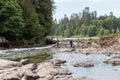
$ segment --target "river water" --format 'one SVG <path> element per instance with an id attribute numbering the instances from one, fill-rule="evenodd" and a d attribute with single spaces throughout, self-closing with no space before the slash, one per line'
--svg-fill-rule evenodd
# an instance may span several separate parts
<path id="1" fill-rule="evenodd" d="M 28 56 L 41 54 L 48 53 L 52 53 L 53 59 L 58 59 L 65 60 L 68 62 L 62 67 L 65 67 L 69 69 L 73 74 L 74 77 L 85 77 L 83 76 L 90 78 L 94 80 L 120 80 L 120 66 L 114 66 L 103 63 L 103 61 L 106 59 L 108 59 L 113 56 L 110 56 L 111 57 L 101 54 L 96 54 L 88 55 L 84 55 L 79 53 L 71 52 L 69 52 L 65 51 L 70 49 L 53 48 L 50 47 L 52 46 L 45 46 L 47 47 L 42 47 L 26 48 L 22 48 L 18 49 L 18 48 L 6 50 L 1 50 L 0 53 L 0 59 L 10 59 L 10 60 L 18 58 L 23 58 Z M 79 62 L 90 62 L 94 64 L 94 67 L 87 68 L 81 67 L 74 67 L 73 64 L 77 63 L 81 63 Z M 112 55 L 114 56 L 116 55 Z"/>
<path id="2" fill-rule="evenodd" d="M 72 72 L 74 77 L 87 77 L 94 80 L 120 80 L 120 66 L 114 66 L 103 63 L 103 61 L 106 61 L 104 60 L 111 58 L 109 57 L 118 56 L 118 55 L 107 56 L 107 55 L 100 54 L 84 55 L 79 53 L 71 52 L 65 52 L 70 49 L 56 49 L 55 55 L 53 55 L 53 58 L 57 59 L 66 60 L 67 62 L 65 66 L 66 67 Z M 74 67 L 73 64 L 77 63 L 81 63 L 79 62 L 89 62 L 94 64 L 94 67 L 87 68 L 83 67 Z"/>
<path id="3" fill-rule="evenodd" d="M 17 48 L 5 50 L 0 50 L 0 59 L 6 59 L 13 60 L 18 58 L 22 58 L 34 55 L 42 54 L 47 53 L 51 53 L 51 49 L 49 48 L 53 45 L 49 45 L 51 46 L 40 47 L 26 48 Z"/>

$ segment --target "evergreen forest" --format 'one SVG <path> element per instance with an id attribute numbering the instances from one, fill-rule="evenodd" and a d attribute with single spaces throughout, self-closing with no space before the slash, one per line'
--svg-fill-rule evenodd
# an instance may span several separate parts
<path id="1" fill-rule="evenodd" d="M 28 41 L 32 41 L 33 43 L 37 41 L 42 40 L 45 36 L 49 35 L 51 28 L 52 24 L 52 20 L 53 4 L 54 2 L 51 0 L 0 0 L 0 36 L 3 37 L 10 42 L 16 42 L 28 40 Z"/>
<path id="2" fill-rule="evenodd" d="M 51 35 L 56 36 L 61 36 L 66 37 L 77 36 L 86 37 L 101 36 L 112 34 L 118 33 L 120 29 L 120 18 L 118 18 L 115 16 L 114 16 L 113 12 L 109 12 L 111 13 L 108 15 L 104 14 L 106 15 L 97 16 L 97 11 L 90 11 L 90 8 L 89 7 L 85 7 L 85 9 L 80 13 L 73 13 L 70 17 L 70 18 L 66 16 L 68 15 L 64 15 L 64 17 L 59 20 L 56 20 L 56 18 L 53 22 L 52 30 Z"/>

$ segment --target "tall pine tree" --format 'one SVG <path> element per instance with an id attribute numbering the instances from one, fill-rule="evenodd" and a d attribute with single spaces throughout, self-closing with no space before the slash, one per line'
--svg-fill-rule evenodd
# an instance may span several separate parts
<path id="1" fill-rule="evenodd" d="M 0 0 L 0 36 L 2 36 L 6 38 L 7 40 L 12 41 L 17 41 L 21 39 L 22 37 L 22 30 L 24 27 L 24 21 L 22 15 L 22 10 L 20 6 L 19 5 L 16 0 Z"/>

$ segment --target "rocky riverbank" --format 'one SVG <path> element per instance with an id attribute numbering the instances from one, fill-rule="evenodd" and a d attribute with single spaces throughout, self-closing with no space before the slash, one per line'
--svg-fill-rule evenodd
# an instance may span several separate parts
<path id="1" fill-rule="evenodd" d="M 4 50 L 16 48 L 28 48 L 37 47 L 41 47 L 49 45 L 54 44 L 57 42 L 53 40 L 48 38 L 46 38 L 44 39 L 43 40 L 34 42 L 34 41 L 27 40 L 14 42 L 10 42 L 5 40 L 5 41 L 0 42 L 0 50 Z"/>
<path id="2" fill-rule="evenodd" d="M 35 61 L 36 58 L 41 58 L 36 56 L 31 56 L 35 58 L 30 61 L 29 62 L 30 58 L 20 60 L 19 62 L 6 60 L 0 60 L 0 80 L 101 80 L 99 76 L 98 78 L 95 77 L 102 73 L 101 71 L 96 71 L 99 70 L 103 70 L 103 72 L 107 74 L 105 74 L 101 76 L 106 78 L 102 79 L 102 80 L 113 80 L 114 76 L 112 78 L 111 76 L 113 75 L 112 72 L 116 72 L 113 74 L 118 77 L 117 73 L 119 72 L 119 68 L 113 66 L 120 66 L 120 55 L 119 57 L 120 51 L 120 44 L 119 40 L 115 40 L 113 44 L 113 42 L 105 42 L 105 44 L 103 44 L 103 42 L 100 43 L 92 41 L 83 41 L 78 44 L 77 43 L 73 44 L 73 47 L 70 47 L 69 43 L 60 43 L 58 46 L 56 45 L 51 48 L 51 50 L 53 50 L 54 55 L 52 56 L 53 58 L 51 60 L 47 59 L 45 59 L 49 61 L 45 61 L 41 63 L 40 62 L 38 59 L 36 64 L 36 62 L 32 63 L 31 61 Z M 82 70 L 84 74 L 87 74 L 85 78 L 82 74 L 82 72 Z M 91 74 L 91 76 L 88 76 L 87 71 L 88 70 L 89 70 L 89 74 Z M 78 76 L 76 77 L 73 75 L 77 73 Z M 105 71 L 104 70 L 108 70 L 106 69 L 110 69 L 112 70 Z M 111 79 L 108 78 L 107 76 L 111 77 Z M 119 80 L 120 78 L 116 79 L 114 80 Z M 112 74 L 108 74 L 106 72 L 110 73 Z M 110 65 L 112 66 L 109 66 Z"/>
<path id="3" fill-rule="evenodd" d="M 58 45 L 53 46 L 53 48 L 70 48 L 72 49 L 70 50 L 65 51 L 68 52 L 72 52 L 84 54 L 88 55 L 91 54 L 109 54 L 107 55 L 116 54 L 120 54 L 120 40 L 118 39 L 115 39 L 111 40 L 99 40 L 95 41 L 89 40 L 83 40 L 78 42 L 74 42 L 73 45 L 73 47 L 70 47 L 70 44 L 68 43 L 61 43 L 57 46 Z"/>
<path id="4" fill-rule="evenodd" d="M 109 40 L 110 39 L 106 40 L 102 40 L 98 42 L 98 41 L 89 40 L 79 41 L 79 44 L 78 42 L 74 42 L 73 47 L 72 46 L 71 48 L 69 43 L 61 43 L 58 45 L 53 46 L 53 48 L 63 49 L 67 49 L 63 51 L 61 52 L 63 53 L 67 53 L 71 54 L 72 52 L 73 56 L 75 54 L 80 54 L 88 56 L 91 55 L 103 55 L 107 58 L 103 61 L 101 62 L 106 64 L 110 65 L 109 64 L 113 66 L 120 66 L 120 55 L 119 57 L 120 53 L 120 39 L 116 38 L 117 39 Z M 90 62 L 91 61 L 85 62 L 80 62 L 80 61 L 76 63 L 71 64 L 75 67 L 82 67 L 86 68 L 93 67 L 96 65 Z M 95 58 L 97 58 L 96 56 Z"/>
<path id="5" fill-rule="evenodd" d="M 66 61 L 56 60 L 46 61 L 42 63 L 34 64 L 35 63 L 30 63 L 29 60 L 25 59 L 23 59 L 19 62 L 4 60 L 0 60 L 0 80 L 89 80 L 85 77 L 75 79 L 72 77 L 72 73 L 67 69 L 63 67 L 61 66 L 64 65 L 65 62 L 66 64 Z"/>

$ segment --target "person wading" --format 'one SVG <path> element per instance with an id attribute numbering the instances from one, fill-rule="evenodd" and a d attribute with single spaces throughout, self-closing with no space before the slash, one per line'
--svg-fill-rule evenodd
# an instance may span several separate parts
<path id="1" fill-rule="evenodd" d="M 59 42 L 58 37 L 56 43 L 57 47 L 59 47 Z"/>
<path id="2" fill-rule="evenodd" d="M 73 40 L 70 40 L 69 44 L 70 42 L 70 47 L 73 47 Z"/>

